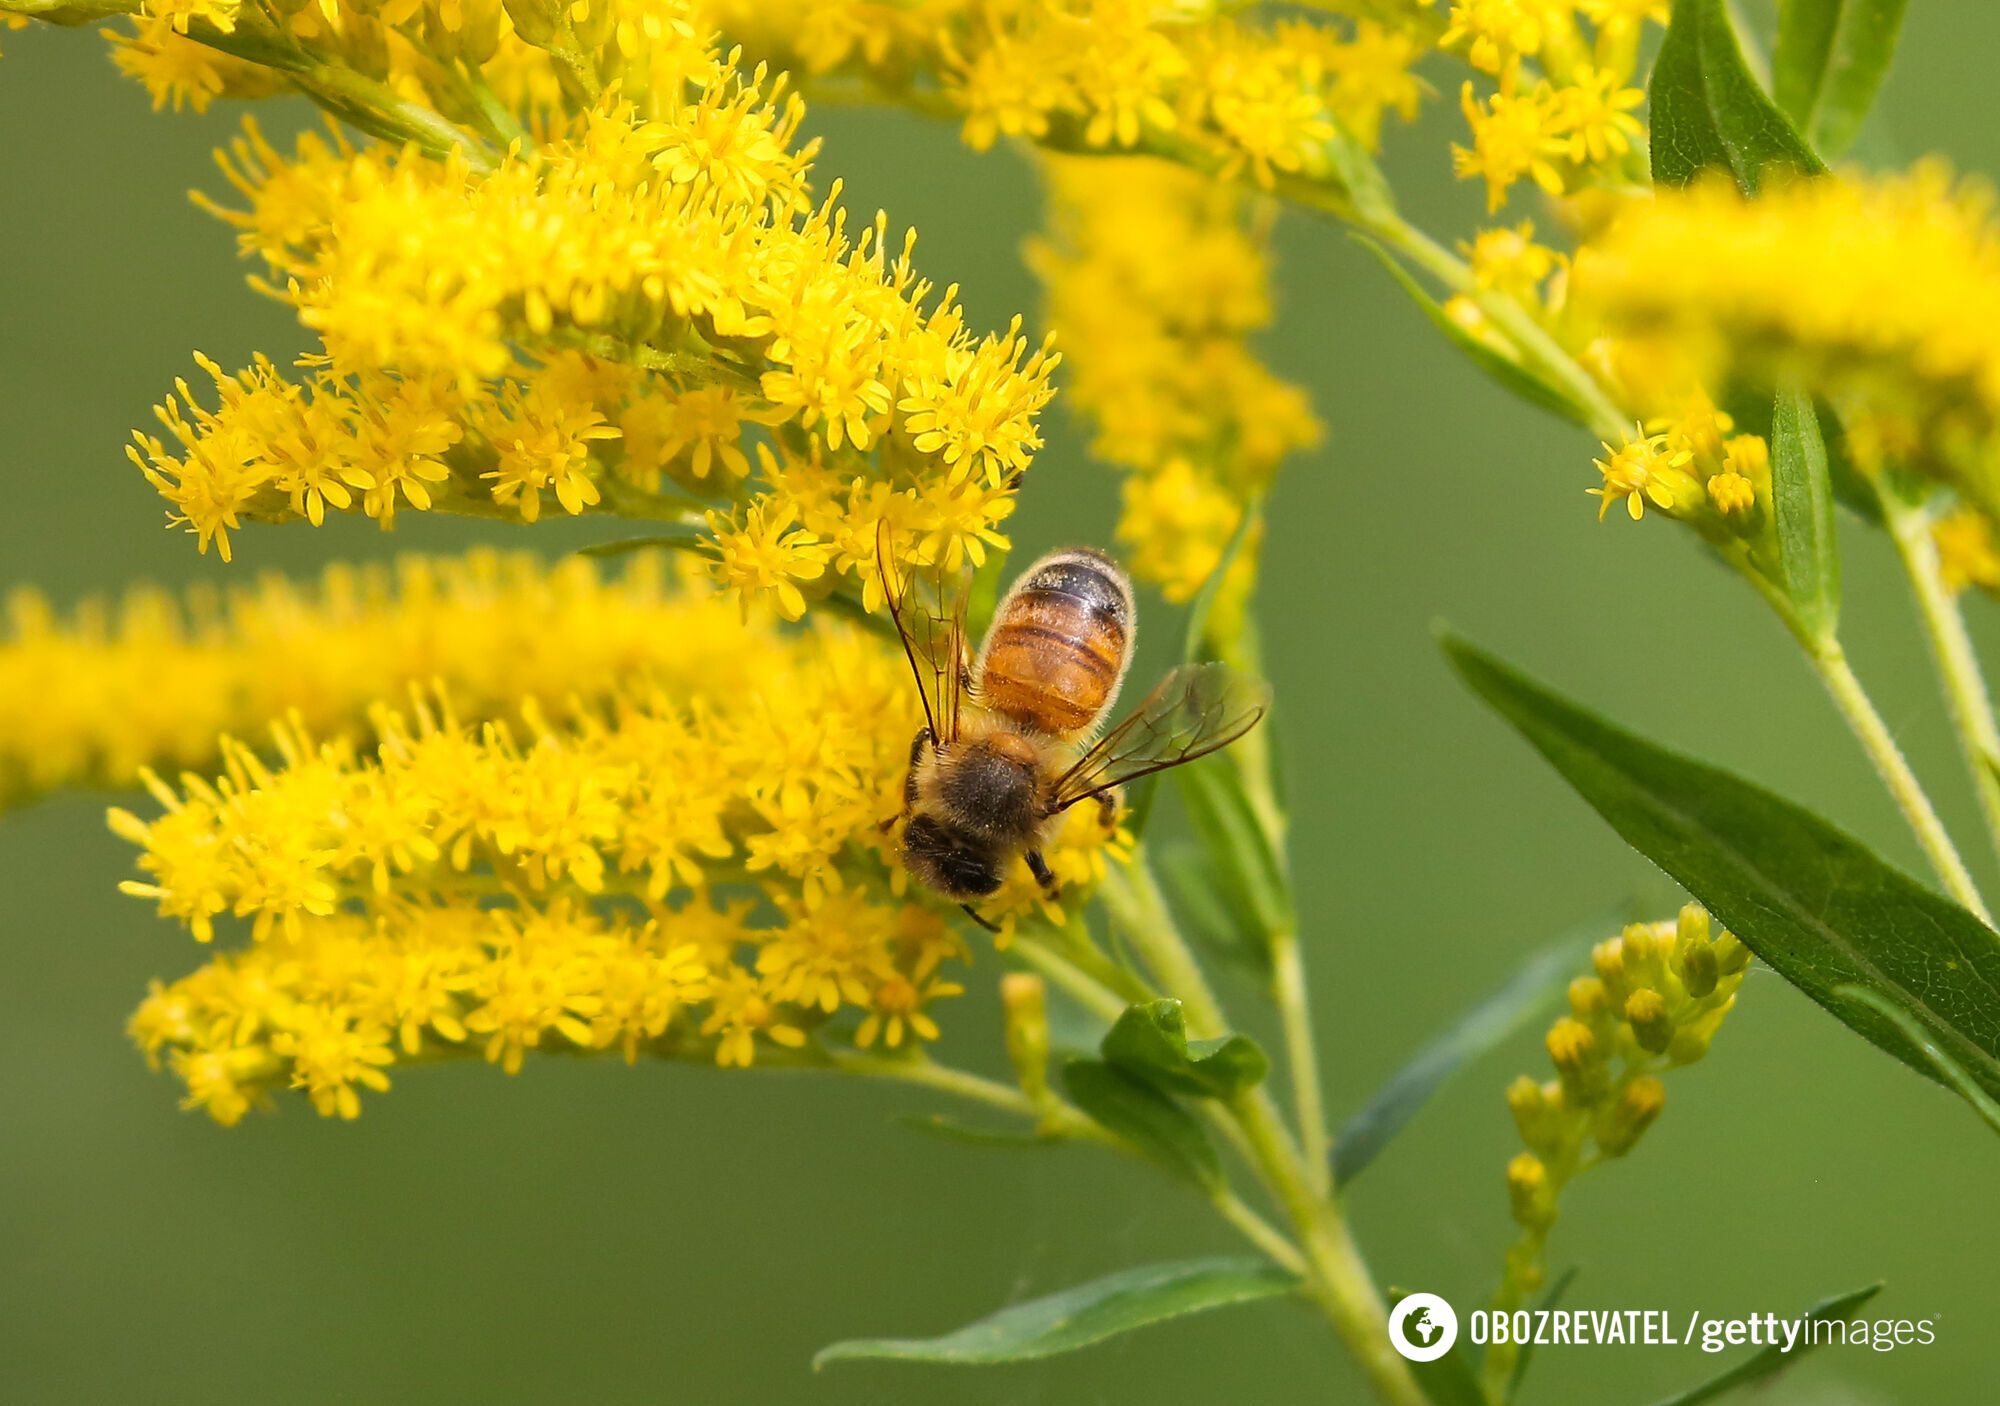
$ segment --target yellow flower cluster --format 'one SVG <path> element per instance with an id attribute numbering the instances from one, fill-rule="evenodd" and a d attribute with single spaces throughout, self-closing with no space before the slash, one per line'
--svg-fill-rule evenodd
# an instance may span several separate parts
<path id="1" fill-rule="evenodd" d="M 1141 159 L 1052 158 L 1046 164 L 1052 234 L 1030 247 L 1030 260 L 1046 286 L 1049 321 L 1066 348 L 1070 403 L 1090 419 L 1097 457 L 1128 472 L 1118 537 L 1131 547 L 1130 568 L 1176 601 L 1188 600 L 1213 571 L 1251 496 L 1266 488 L 1283 456 L 1317 442 L 1319 430 L 1302 389 L 1275 376 L 1254 354 L 1249 340 L 1272 321 L 1264 222 L 1242 194 L 1165 163 Z"/>
<path id="2" fill-rule="evenodd" d="M 1550 195 L 1564 195 L 1586 186 L 1644 182 L 1643 126 L 1633 111 L 1644 103 L 1644 92 L 1633 83 L 1643 24 L 1666 21 L 1668 5 L 1661 0 L 1457 0 L 1440 42 L 1493 80 L 1493 91 L 1483 94 L 1471 79 L 1462 85 L 1461 106 L 1471 133 L 1471 145 L 1454 147 L 1455 167 L 1460 177 L 1485 181 L 1489 211 L 1500 209 L 1519 180 L 1527 179 Z"/>
<path id="3" fill-rule="evenodd" d="M 64 617 L 25 588 L 10 599 L 7 632 L 0 640 L 0 808 L 59 787 L 134 785 L 141 769 L 213 769 L 221 734 L 259 731 L 273 718 L 295 716 L 314 735 L 360 738 L 374 702 L 406 696 L 412 687 L 442 686 L 462 716 L 482 720 L 515 710 L 527 699 L 555 708 L 572 699 L 599 700 L 627 682 L 665 670 L 713 634 L 706 629 L 677 633 L 695 611 L 674 592 L 659 554 L 637 554 L 615 575 L 577 557 L 546 566 L 530 554 L 480 550 L 455 558 L 405 557 L 388 566 L 331 567 L 310 591 L 275 576 L 222 592 L 200 590 L 181 598 L 150 587 L 134 589 L 116 601 L 89 600 Z"/>
<path id="4" fill-rule="evenodd" d="M 463 724 L 445 701 L 374 712 L 377 746 L 315 739 L 295 720 L 275 728 L 275 760 L 228 741 L 218 779 L 146 780 L 164 812 L 151 820 L 114 810 L 113 828 L 140 847 L 145 880 L 125 885 L 207 942 L 228 922 L 248 928 L 248 941 L 182 980 L 155 988 L 133 1020 L 136 1039 L 186 1079 L 189 1100 L 229 1123 L 272 1087 L 305 1089 L 322 1113 L 354 1116 L 360 1091 L 384 1087 L 393 1061 L 477 1052 L 513 1071 L 529 1050 L 546 1047 L 680 1055 L 745 1066 L 768 1044 L 796 1052 L 815 1039 L 867 1046 L 935 1037 L 929 1003 L 959 991 L 939 970 L 960 946 L 935 906 L 906 895 L 892 828 L 917 709 L 901 652 L 877 633 L 830 623 L 802 633 L 749 624 L 710 595 L 663 602 L 654 626 L 669 644 L 648 674 L 554 720 L 530 702 L 521 723 Z M 1065 883 L 1087 888 L 1120 840 L 1082 807 L 1049 857 Z M 984 910 L 1007 925 L 1050 908 L 1025 868 Z"/>
<path id="5" fill-rule="evenodd" d="M 233 376 L 204 360 L 218 402 L 211 410 L 184 386 L 159 410 L 168 438 L 140 435 L 132 456 L 202 542 L 229 554 L 229 532 L 246 519 L 308 518 L 355 508 L 389 525 L 400 507 L 498 513 L 534 522 L 549 500 L 571 514 L 596 506 L 713 529 L 717 577 L 798 617 L 805 603 L 794 582 L 869 575 L 879 522 L 914 561 L 982 559 L 1040 440 L 1035 425 L 1055 360 L 1019 334 L 973 337 L 949 289 L 938 298 L 911 266 L 911 238 L 893 246 L 884 219 L 853 235 L 837 203 L 809 204 L 805 181 L 810 150 L 794 141 L 803 106 L 762 79 L 708 61 L 681 101 L 654 94 L 652 114 L 621 97 L 602 101 L 536 147 L 517 147 L 488 171 L 457 151 L 442 158 L 307 136 L 288 160 L 250 130 L 227 165 L 248 205 L 224 212 L 324 346 L 298 382 L 263 360 Z"/>
<path id="6" fill-rule="evenodd" d="M 890 100 L 923 101 L 933 93 L 962 118 L 966 142 L 982 150 L 1002 136 L 1113 151 L 1166 145 L 1230 174 L 1244 171 L 1266 185 L 1282 174 L 1323 179 L 1337 174 L 1326 147 L 1340 130 L 1372 148 L 1385 114 L 1414 118 L 1424 87 L 1409 70 L 1426 48 L 1416 29 L 1366 19 L 1324 24 L 1289 19 L 1266 28 L 1215 14 L 1218 7 L 1123 0 L 930 0 L 915 4 L 882 4 L 877 0 L 720 0 L 709 8 L 722 31 L 783 67 L 807 74 L 861 78 Z"/>
<path id="7" fill-rule="evenodd" d="M 1949 480 L 1990 515 L 2000 503 L 2000 347 L 1990 333 L 2000 315 L 2000 232 L 1984 185 L 1956 183 L 1941 166 L 1924 165 L 1905 175 L 1798 182 L 1748 202 L 1720 182 L 1633 203 L 1578 255 L 1572 289 L 1581 310 L 1631 347 L 1631 357 L 1656 381 L 1681 379 L 1715 385 L 1735 376 L 1761 383 L 1799 381 L 1831 399 L 1848 433 L 1848 450 L 1864 471 L 1895 464 Z"/>
<path id="8" fill-rule="evenodd" d="M 1557 1077 L 1545 1082 L 1521 1075 L 1506 1095 L 1526 1149 L 1506 1169 L 1512 1212 L 1522 1234 L 1509 1253 L 1495 1309 L 1511 1312 L 1543 1282 L 1545 1242 L 1557 1215 L 1559 1197 L 1569 1180 L 1602 1161 L 1628 1153 L 1664 1108 L 1662 1072 L 1701 1059 L 1730 1008 L 1752 954 L 1731 932 L 1713 933 L 1706 910 L 1690 903 L 1673 923 L 1639 924 L 1596 946 L 1591 957 L 1594 973 L 1570 983 L 1569 1014 L 1555 1021 L 1544 1041 Z"/>
<path id="9" fill-rule="evenodd" d="M 1640 520 L 1648 503 L 1693 526 L 1714 540 L 1743 539 L 1759 545 L 1772 524 L 1769 441 L 1755 434 L 1733 434 L 1734 420 L 1698 391 L 1689 396 L 1677 412 L 1648 421 L 1617 446 L 1604 444 L 1605 457 L 1595 462 L 1604 482 L 1588 492 L 1600 498 L 1600 519 L 1619 501 L 1633 520 Z"/>

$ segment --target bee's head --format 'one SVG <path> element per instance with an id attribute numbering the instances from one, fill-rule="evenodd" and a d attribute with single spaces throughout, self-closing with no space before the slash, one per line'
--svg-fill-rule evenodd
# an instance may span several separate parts
<path id="1" fill-rule="evenodd" d="M 989 896 L 1000 887 L 999 856 L 992 847 L 930 815 L 918 814 L 909 821 L 902 841 L 905 866 L 919 881 L 935 891 L 961 901 Z"/>

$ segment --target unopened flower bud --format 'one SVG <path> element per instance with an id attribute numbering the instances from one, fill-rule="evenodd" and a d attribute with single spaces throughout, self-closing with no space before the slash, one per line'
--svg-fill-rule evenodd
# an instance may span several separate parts
<path id="1" fill-rule="evenodd" d="M 1000 984 L 1006 1050 L 1022 1089 L 1031 1101 L 1041 1104 L 1048 1096 L 1047 1069 L 1049 1038 L 1046 1004 L 1046 986 L 1041 976 L 1032 973 L 1014 972 L 1002 976 Z"/>
<path id="2" fill-rule="evenodd" d="M 1560 1084 L 1543 1085 L 1525 1074 L 1516 1078 L 1507 1090 L 1507 1101 L 1523 1143 L 1538 1153 L 1549 1155 L 1560 1142 L 1563 1103 Z"/>
<path id="3" fill-rule="evenodd" d="M 1666 1050 L 1674 1032 L 1665 997 L 1658 991 L 1651 988 L 1639 988 L 1628 997 L 1624 1009 L 1624 1015 L 1641 1047 L 1652 1053 L 1660 1053 Z"/>
<path id="4" fill-rule="evenodd" d="M 1555 1022 L 1546 1036 L 1545 1044 L 1570 1101 L 1577 1106 L 1589 1105 L 1602 1095 L 1606 1080 L 1606 1069 L 1597 1039 L 1588 1027 L 1571 1017 L 1564 1017 Z"/>
<path id="5" fill-rule="evenodd" d="M 1725 930 L 1718 939 L 1715 945 L 1719 971 L 1723 975 L 1733 975 L 1745 969 L 1753 958 L 1750 950 L 1731 932 Z"/>
<path id="6" fill-rule="evenodd" d="M 1676 929 L 1677 946 L 1683 953 L 1693 946 L 1707 946 L 1710 940 L 1710 920 L 1706 909 L 1695 903 L 1689 903 L 1682 908 L 1677 916 Z"/>
<path id="7" fill-rule="evenodd" d="M 1690 996 L 1697 998 L 1705 997 L 1715 989 L 1719 973 L 1719 964 L 1714 944 L 1703 943 L 1689 948 L 1682 954 L 1681 975 L 1683 983 Z"/>
<path id="8" fill-rule="evenodd" d="M 1602 979 L 1594 977 L 1579 977 L 1571 981 L 1568 990 L 1568 1000 L 1572 1014 L 1579 1020 L 1589 1023 L 1609 1010 L 1609 997 Z"/>
<path id="9" fill-rule="evenodd" d="M 1599 1114 L 1594 1130 L 1597 1143 L 1607 1155 L 1618 1156 L 1630 1150 L 1664 1108 L 1665 1089 L 1660 1080 L 1651 1076 L 1642 1076 L 1632 1081 L 1617 1099 L 1610 1101 Z"/>
<path id="10" fill-rule="evenodd" d="M 1511 1159 L 1506 1170 L 1512 1214 L 1517 1223 L 1531 1229 L 1544 1229 L 1553 1223 L 1556 1213 L 1555 1197 L 1543 1162 L 1532 1153 L 1522 1152 Z"/>

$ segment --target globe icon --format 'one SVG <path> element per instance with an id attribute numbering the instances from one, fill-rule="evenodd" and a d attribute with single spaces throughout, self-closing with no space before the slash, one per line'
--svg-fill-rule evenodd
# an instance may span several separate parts
<path id="1" fill-rule="evenodd" d="M 1438 1325 L 1433 1321 L 1430 1309 L 1426 1307 L 1421 1309 L 1408 1325 L 1409 1330 L 1414 1332 L 1424 1344 L 1428 1345 L 1438 1329 Z"/>

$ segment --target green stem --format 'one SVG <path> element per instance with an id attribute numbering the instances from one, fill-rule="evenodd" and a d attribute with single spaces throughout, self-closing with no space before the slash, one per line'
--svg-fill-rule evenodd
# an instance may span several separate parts
<path id="1" fill-rule="evenodd" d="M 1900 501 L 1887 491 L 1878 495 L 1924 623 L 1942 687 L 1947 698 L 1964 760 L 1978 795 L 1992 843 L 2000 853 L 2000 761 L 2000 724 L 1996 724 L 1992 700 L 1958 604 L 1942 579 L 1928 512 Z"/>
<path id="2" fill-rule="evenodd" d="M 984 1105 L 1034 1122 L 1053 1136 L 1105 1145 L 1137 1156 L 1137 1150 L 1058 1098 L 1037 1102 L 1014 1087 L 957 1068 L 936 1063 L 925 1056 L 899 1058 L 828 1049 L 821 1052 L 827 1066 L 843 1072 L 911 1084 Z M 1308 1274 L 1308 1266 L 1293 1243 L 1225 1185 L 1211 1193 L 1211 1203 L 1227 1222 L 1276 1263 L 1301 1276 Z"/>
<path id="3" fill-rule="evenodd" d="M 1425 1406 L 1426 1398 L 1387 1337 L 1385 1309 L 1368 1268 L 1331 1199 L 1318 1193 L 1267 1091 L 1257 1087 L 1231 1103 L 1229 1112 L 1241 1131 L 1253 1167 L 1290 1219 L 1308 1264 L 1307 1289 L 1381 1397 L 1392 1406 Z M 1190 1033 L 1204 1038 L 1226 1032 L 1227 1017 L 1173 919 L 1141 848 L 1127 866 L 1113 867 L 1100 890 L 1113 916 L 1164 989 L 1180 997 Z"/>
<path id="4" fill-rule="evenodd" d="M 1954 899 L 1990 924 L 1990 914 L 1964 863 L 1923 788 L 1835 639 L 1807 645 L 1808 659 L 1898 805 L 1931 864 Z"/>
<path id="5" fill-rule="evenodd" d="M 1268 947 L 1272 968 L 1272 991 L 1284 1036 L 1302 1161 L 1308 1181 L 1316 1195 L 1326 1197 L 1332 1194 L 1331 1141 L 1327 1126 L 1305 970 L 1296 931 L 1290 927 L 1268 934 Z"/>
<path id="6" fill-rule="evenodd" d="M 1392 211 L 1385 215 L 1365 216 L 1354 222 L 1371 236 L 1427 271 L 1452 292 L 1470 299 L 1492 323 L 1513 342 L 1525 365 L 1538 371 L 1586 415 L 1588 428 L 1602 439 L 1613 440 L 1629 432 L 1631 419 L 1613 403 L 1603 388 L 1517 299 L 1493 289 L 1480 288 L 1469 265 L 1422 231 Z"/>

